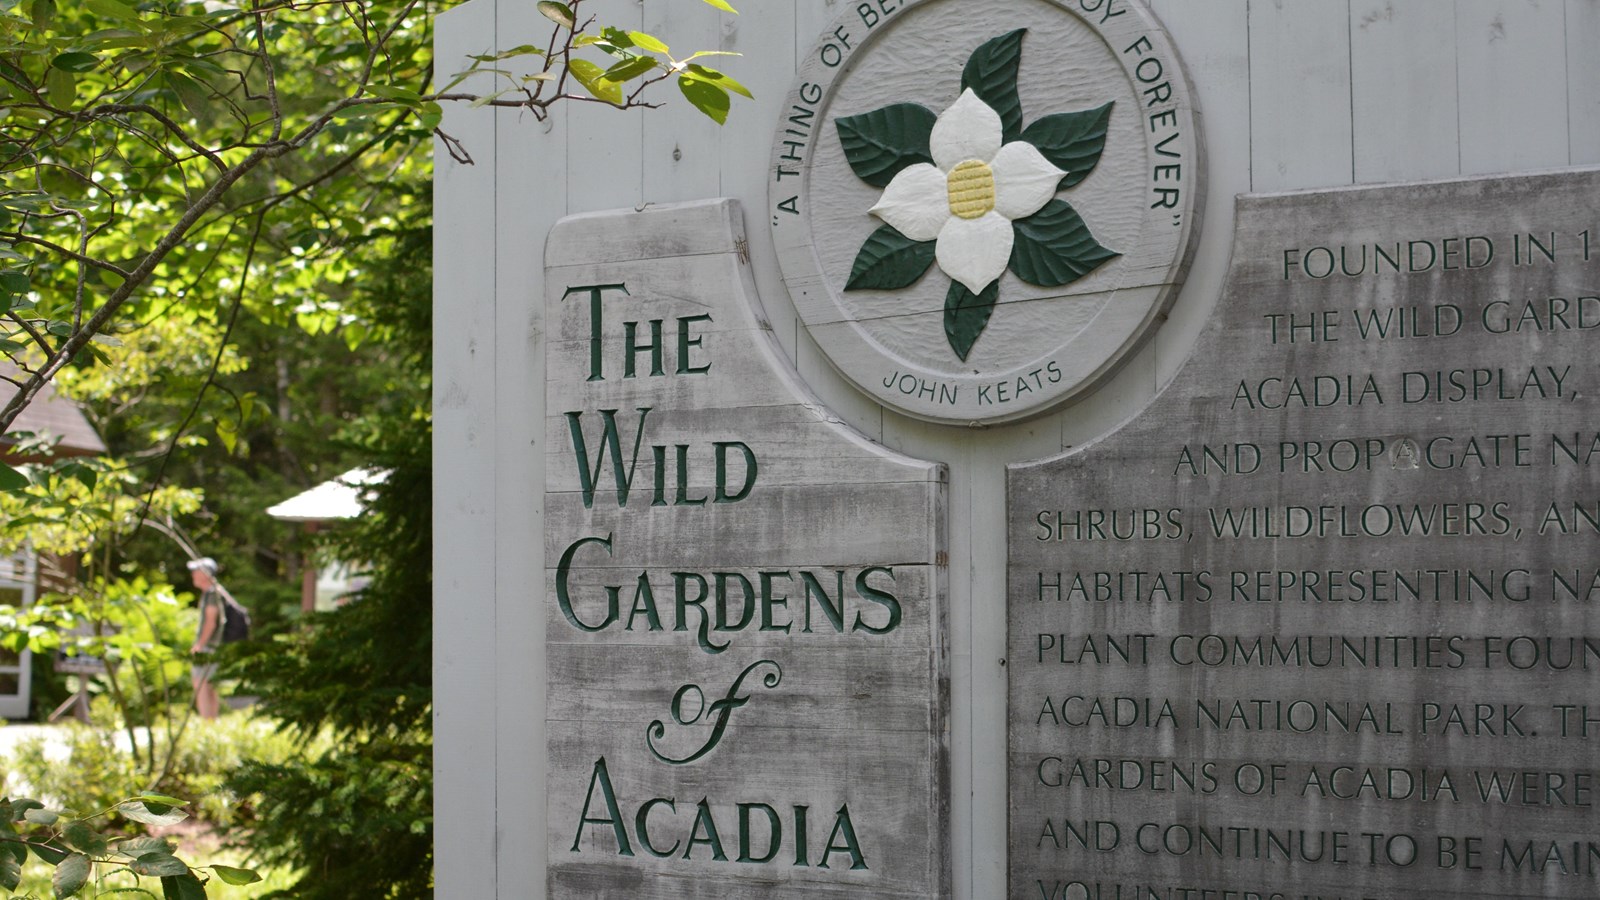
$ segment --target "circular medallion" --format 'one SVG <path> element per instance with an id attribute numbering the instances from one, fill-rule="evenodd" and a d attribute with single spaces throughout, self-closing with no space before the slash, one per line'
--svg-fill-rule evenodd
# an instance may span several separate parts
<path id="1" fill-rule="evenodd" d="M 802 321 L 842 375 L 883 404 L 919 418 L 944 423 L 1000 423 L 1032 416 L 1091 391 L 1138 347 L 1177 295 L 1197 236 L 1201 201 L 1201 145 L 1192 93 L 1174 48 L 1152 13 L 1133 0 L 870 0 L 848 4 L 805 61 L 779 121 L 769 185 L 772 225 L 784 278 Z"/>

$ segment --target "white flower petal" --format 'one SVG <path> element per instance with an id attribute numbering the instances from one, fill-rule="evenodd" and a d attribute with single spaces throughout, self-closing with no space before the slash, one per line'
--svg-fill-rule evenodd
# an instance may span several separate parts
<path id="1" fill-rule="evenodd" d="M 919 241 L 935 240 L 951 216 L 946 175 L 934 166 L 926 163 L 917 163 L 903 170 L 894 177 L 870 212 L 912 240 Z"/>
<path id="2" fill-rule="evenodd" d="M 937 118 L 930 137 L 930 150 L 935 163 L 946 173 L 962 162 L 971 158 L 987 164 L 1002 147 L 1002 125 L 1000 116 L 971 90 L 967 88 L 956 102 Z"/>
<path id="3" fill-rule="evenodd" d="M 976 219 L 952 217 L 939 234 L 936 249 L 936 258 L 941 270 L 976 294 L 980 293 L 1003 274 L 1009 264 L 1014 238 L 1013 228 L 1010 222 L 999 214 L 992 212 Z"/>
<path id="4" fill-rule="evenodd" d="M 1033 146 L 1023 141 L 1014 141 L 1004 145 L 997 153 L 991 166 L 994 174 L 996 194 L 996 211 L 1010 220 L 1024 218 L 1037 212 L 1055 196 L 1060 180 L 1066 173 L 1051 163 Z"/>

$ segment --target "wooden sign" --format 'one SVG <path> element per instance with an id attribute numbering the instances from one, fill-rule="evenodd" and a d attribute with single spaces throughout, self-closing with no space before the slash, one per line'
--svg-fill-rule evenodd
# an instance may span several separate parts
<path id="1" fill-rule="evenodd" d="M 1125 897 L 1302 898 L 1595 897 L 1600 864 L 1595 788 L 1600 780 L 1600 467 L 1600 213 L 1600 171 L 1582 171 L 1239 198 L 1232 266 L 1215 321 L 1172 387 L 1121 431 L 1058 459 L 1011 469 L 1009 484 L 1010 897 L 1046 900 Z"/>
<path id="2" fill-rule="evenodd" d="M 947 679 L 944 603 L 944 469 L 876 446 L 829 417 L 795 380 L 755 302 L 739 206 L 723 200 L 567 218 L 551 232 L 546 253 L 547 484 L 546 488 L 549 886 L 551 897 L 926 898 L 949 894 Z"/>

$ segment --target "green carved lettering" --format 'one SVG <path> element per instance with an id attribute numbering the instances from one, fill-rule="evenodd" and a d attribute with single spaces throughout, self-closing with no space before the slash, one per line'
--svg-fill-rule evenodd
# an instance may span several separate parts
<path id="1" fill-rule="evenodd" d="M 791 623 L 776 624 L 774 620 L 774 610 L 780 608 L 787 609 L 787 595 L 778 595 L 774 593 L 774 580 L 778 578 L 792 581 L 792 573 L 785 571 L 764 571 L 759 574 L 761 589 L 762 631 L 779 631 L 787 633 L 791 630 Z"/>
<path id="2" fill-rule="evenodd" d="M 600 624 L 591 626 L 579 619 L 572 604 L 569 589 L 570 572 L 574 557 L 579 549 L 588 544 L 600 544 L 610 555 L 612 546 L 611 533 L 604 538 L 592 537 L 580 539 L 567 547 L 559 560 L 556 575 L 556 592 L 559 606 L 568 622 L 581 631 L 592 633 L 601 631 L 617 621 L 619 614 L 619 594 L 615 587 L 608 588 L 608 610 L 606 618 Z"/>
<path id="3" fill-rule="evenodd" d="M 741 501 L 749 496 L 756 482 L 758 471 L 758 462 L 753 452 L 745 443 L 734 441 L 730 442 L 715 442 L 714 447 L 716 486 L 715 503 L 732 503 Z M 745 473 L 743 483 L 738 490 L 732 493 L 728 492 L 727 451 L 736 447 L 744 457 Z"/>
<path id="4" fill-rule="evenodd" d="M 794 865 L 798 867 L 809 867 L 808 850 L 808 837 L 807 816 L 809 807 L 797 805 L 793 807 L 795 839 L 795 860 Z"/>
<path id="5" fill-rule="evenodd" d="M 616 415 L 618 410 L 600 410 L 603 421 L 602 441 L 594 459 L 590 461 L 581 420 L 583 412 L 565 412 L 575 453 L 584 506 L 592 509 L 594 497 L 607 452 L 611 455 L 618 507 L 626 505 L 637 463 L 637 458 L 642 442 L 647 417 L 652 408 L 637 408 L 640 415 L 633 450 L 625 470 Z"/>
<path id="6" fill-rule="evenodd" d="M 624 362 L 624 378 L 636 378 L 636 361 L 639 354 L 646 351 L 650 354 L 651 364 L 650 375 L 655 376 L 664 376 L 663 331 L 663 320 L 649 320 L 651 339 L 649 344 L 639 344 L 637 340 L 637 330 L 638 322 L 630 321 L 624 323 L 624 343 L 625 347 Z"/>
<path id="7" fill-rule="evenodd" d="M 772 807 L 763 803 L 738 803 L 737 807 L 739 812 L 739 863 L 766 863 L 775 858 L 781 846 L 782 830 L 780 819 Z M 767 848 L 763 856 L 751 856 L 752 845 L 751 813 L 754 810 L 761 810 L 768 822 Z"/>
<path id="8" fill-rule="evenodd" d="M 639 615 L 644 614 L 648 631 L 661 631 L 662 627 L 651 584 L 646 573 L 641 572 L 638 577 L 635 597 L 626 628 L 629 632 L 634 630 L 634 623 Z"/>
<path id="9" fill-rule="evenodd" d="M 677 485 L 675 505 L 684 506 L 700 506 L 705 504 L 708 498 L 704 496 L 694 498 L 688 497 L 689 485 L 688 456 L 690 445 L 676 445 Z"/>
<path id="10" fill-rule="evenodd" d="M 701 322 L 712 322 L 712 317 L 708 314 L 678 318 L 677 347 L 678 351 L 676 373 L 680 375 L 691 374 L 703 374 L 709 372 L 712 364 L 708 361 L 699 367 L 690 363 L 690 348 L 703 346 L 704 336 L 691 336 L 690 324 Z"/>
<path id="11" fill-rule="evenodd" d="M 833 626 L 837 633 L 844 633 L 844 605 L 845 576 L 843 570 L 837 570 L 837 589 L 834 597 L 830 597 L 826 589 L 812 572 L 802 570 L 801 575 L 805 593 L 805 622 L 802 633 L 812 633 L 812 602 L 815 598 L 824 615 Z"/>
<path id="12" fill-rule="evenodd" d="M 716 627 L 718 631 L 735 632 L 747 627 L 753 618 L 755 610 L 755 589 L 750 580 L 742 574 L 734 572 L 717 572 L 715 576 L 717 603 L 717 622 Z M 728 588 L 730 579 L 739 583 L 742 599 L 741 615 L 737 621 L 729 622 L 727 601 L 730 595 Z"/>
<path id="13" fill-rule="evenodd" d="M 645 802 L 638 811 L 635 818 L 636 831 L 639 842 L 650 855 L 659 858 L 667 858 L 676 852 L 682 841 L 675 841 L 673 845 L 665 851 L 659 850 L 651 843 L 648 830 L 648 817 L 653 808 L 657 805 L 666 805 L 669 810 L 675 813 L 675 800 L 666 798 L 654 798 Z"/>
<path id="14" fill-rule="evenodd" d="M 611 825 L 618 848 L 618 855 L 629 857 L 634 856 L 617 804 L 614 791 L 607 770 L 605 757 L 601 757 L 595 763 L 571 852 L 579 853 L 583 829 L 587 825 Z M 589 813 L 597 784 L 600 787 L 607 814 L 605 818 L 591 817 Z"/>
<path id="15" fill-rule="evenodd" d="M 879 604 L 887 610 L 888 616 L 886 623 L 881 626 L 874 626 L 867 623 L 858 611 L 852 629 L 879 635 L 886 634 L 898 628 L 902 620 L 902 607 L 896 596 L 888 592 L 874 587 L 868 583 L 868 578 L 876 573 L 884 573 L 893 583 L 894 573 L 893 568 L 878 566 L 865 569 L 858 574 L 855 580 L 856 591 L 863 598 Z"/>
<path id="16" fill-rule="evenodd" d="M 848 806 L 844 805 L 837 811 L 835 824 L 818 867 L 829 868 L 828 859 L 835 853 L 849 853 L 851 860 L 850 870 L 868 870 L 848 810 Z"/>
<path id="17" fill-rule="evenodd" d="M 578 286 L 569 287 L 563 297 L 565 299 L 576 293 L 588 293 L 590 300 L 590 372 L 587 381 L 603 381 L 602 362 L 603 336 L 602 325 L 602 297 L 605 291 L 621 291 L 625 296 L 629 293 L 625 284 L 613 284 Z"/>
<path id="18" fill-rule="evenodd" d="M 698 812 L 686 849 L 682 858 L 686 860 L 691 859 L 693 850 L 697 845 L 704 844 L 711 849 L 713 861 L 728 861 L 712 816 L 708 798 L 703 798 L 697 806 Z"/>
<path id="19" fill-rule="evenodd" d="M 719 653 L 731 644 L 726 642 L 718 647 L 710 639 L 712 616 L 704 607 L 710 595 L 709 581 L 701 574 L 688 572 L 673 572 L 675 585 L 676 631 L 680 632 L 691 630 L 688 621 L 690 608 L 699 613 L 699 624 L 695 629 L 697 642 L 702 651 L 712 654 Z M 691 600 L 687 588 L 691 582 L 698 588 L 695 597 Z"/>

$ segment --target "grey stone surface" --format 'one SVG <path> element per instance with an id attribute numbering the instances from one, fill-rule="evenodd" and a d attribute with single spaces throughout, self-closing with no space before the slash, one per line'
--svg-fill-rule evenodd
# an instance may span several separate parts
<path id="1" fill-rule="evenodd" d="M 879 898 L 946 897 L 950 891 L 944 467 L 907 458 L 873 444 L 827 415 L 793 376 L 757 311 L 739 206 L 730 200 L 572 217 L 555 226 L 547 246 L 545 516 L 544 661 L 547 683 L 549 892 L 560 898 Z"/>
<path id="2" fill-rule="evenodd" d="M 1600 880 L 1595 780 L 1600 773 L 1600 621 L 1600 366 L 1600 171 L 1579 171 L 1240 198 L 1231 273 L 1215 320 L 1175 384 L 1122 429 L 1095 444 L 1009 471 L 1009 888 L 1011 898 L 1594 897 Z"/>

